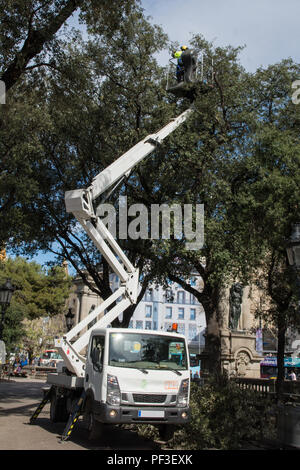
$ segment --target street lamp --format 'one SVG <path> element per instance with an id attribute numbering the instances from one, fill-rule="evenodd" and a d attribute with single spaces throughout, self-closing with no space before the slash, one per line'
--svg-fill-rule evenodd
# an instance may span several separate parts
<path id="1" fill-rule="evenodd" d="M 72 309 L 70 307 L 68 310 L 68 313 L 66 314 L 65 315 L 67 330 L 70 331 L 72 329 L 73 325 L 73 319 L 75 315 L 72 313 Z"/>
<path id="2" fill-rule="evenodd" d="M 292 226 L 292 233 L 288 241 L 287 240 L 287 245 L 286 250 L 289 264 L 296 272 L 296 283 L 298 290 L 298 295 L 300 299 L 299 290 L 300 292 L 300 223 L 297 223 Z M 300 306 L 300 301 L 298 301 L 298 309 Z"/>
<path id="3" fill-rule="evenodd" d="M 3 334 L 5 313 L 7 309 L 10 304 L 13 293 L 15 291 L 15 287 L 12 284 L 10 279 L 7 279 L 6 283 L 1 286 L 0 287 L 0 295 L 1 315 L 0 335 L 0 339 L 2 340 Z"/>

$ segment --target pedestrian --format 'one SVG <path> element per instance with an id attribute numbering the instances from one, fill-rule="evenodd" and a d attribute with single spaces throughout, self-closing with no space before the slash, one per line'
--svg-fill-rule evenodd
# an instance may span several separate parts
<path id="1" fill-rule="evenodd" d="M 20 364 L 21 368 L 22 368 L 28 364 L 28 359 L 26 357 L 22 356 L 21 359 Z"/>
<path id="2" fill-rule="evenodd" d="M 20 362 L 20 361 L 21 360 L 17 359 L 14 365 L 14 369 L 13 371 L 14 375 L 17 375 L 21 373 L 22 369 Z"/>
<path id="3" fill-rule="evenodd" d="M 297 379 L 294 369 L 291 369 L 290 373 L 289 374 L 289 380 L 294 381 L 298 380 Z"/>

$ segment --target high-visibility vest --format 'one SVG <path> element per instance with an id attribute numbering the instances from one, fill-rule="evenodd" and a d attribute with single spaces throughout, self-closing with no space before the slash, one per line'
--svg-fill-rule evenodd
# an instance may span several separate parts
<path id="1" fill-rule="evenodd" d="M 182 51 L 177 51 L 174 53 L 174 57 L 178 59 L 181 57 L 182 53 Z"/>

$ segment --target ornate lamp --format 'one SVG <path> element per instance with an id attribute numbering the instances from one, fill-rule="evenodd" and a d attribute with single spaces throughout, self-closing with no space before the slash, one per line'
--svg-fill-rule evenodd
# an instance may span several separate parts
<path id="1" fill-rule="evenodd" d="M 10 279 L 7 279 L 6 283 L 1 286 L 0 287 L 0 295 L 1 315 L 0 334 L 0 338 L 1 340 L 3 335 L 4 319 L 6 310 L 10 304 L 13 293 L 15 291 L 15 287 L 12 284 Z"/>

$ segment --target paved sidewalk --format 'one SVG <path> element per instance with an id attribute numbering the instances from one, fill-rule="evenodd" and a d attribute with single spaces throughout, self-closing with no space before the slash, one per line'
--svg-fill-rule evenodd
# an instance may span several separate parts
<path id="1" fill-rule="evenodd" d="M 164 451 L 172 450 L 160 443 L 145 439 L 130 431 L 114 427 L 108 427 L 104 441 L 96 447 L 88 441 L 86 432 L 79 423 L 72 434 L 71 439 L 65 442 L 61 442 L 60 437 L 65 427 L 65 423 L 52 423 L 49 418 L 50 404 L 46 404 L 37 419 L 36 424 L 30 425 L 29 421 L 31 416 L 43 398 L 42 388 L 47 386 L 45 379 L 28 378 L 12 378 L 8 380 L 0 380 L 0 450 L 82 450 L 86 449 L 109 450 L 138 450 Z M 279 442 L 265 440 L 261 442 L 247 442 L 241 449 L 245 451 L 253 451 L 266 450 L 270 451 L 283 450 L 300 450 L 289 446 L 282 446 Z"/>
<path id="2" fill-rule="evenodd" d="M 81 450 L 83 447 L 72 441 L 61 444 L 58 438 L 58 433 L 63 430 L 63 424 L 59 423 L 51 423 L 49 416 L 49 404 L 45 406 L 40 415 L 36 425 L 30 425 L 29 420 L 42 398 L 42 389 L 45 385 L 45 381 L 34 380 L 26 378 L 13 378 L 9 380 L 0 380 L 0 450 Z"/>
<path id="3" fill-rule="evenodd" d="M 79 421 L 75 428 L 69 440 L 62 442 L 60 437 L 64 430 L 66 423 L 51 423 L 50 418 L 50 403 L 46 404 L 33 425 L 29 424 L 30 418 L 43 398 L 42 388 L 47 386 L 46 381 L 29 378 L 13 378 L 9 380 L 0 380 L 0 450 L 67 450 L 71 451 L 92 449 L 97 450 L 124 450 L 128 451 L 141 450 L 159 450 L 157 443 L 140 437 L 136 433 L 112 426 L 107 426 L 105 435 L 99 443 L 89 442 L 87 432 Z"/>

